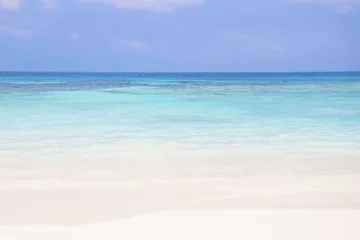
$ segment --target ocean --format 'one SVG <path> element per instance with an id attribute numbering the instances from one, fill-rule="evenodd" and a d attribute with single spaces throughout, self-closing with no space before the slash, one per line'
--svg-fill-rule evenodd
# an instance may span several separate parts
<path id="1" fill-rule="evenodd" d="M 359 208 L 360 204 L 360 72 L 288 73 L 43 73 L 1 72 L 0 77 L 0 196 L 0 223 L 57 223 L 68 221 L 76 223 L 104 221 L 161 209 L 226 207 L 247 208 L 269 207 L 314 208 Z"/>

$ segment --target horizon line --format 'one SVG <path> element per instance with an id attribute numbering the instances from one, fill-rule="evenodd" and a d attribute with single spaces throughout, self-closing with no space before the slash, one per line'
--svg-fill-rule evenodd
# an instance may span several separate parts
<path id="1" fill-rule="evenodd" d="M 107 73 L 111 74 L 128 73 L 141 73 L 145 74 L 158 73 L 208 73 L 360 73 L 360 70 L 355 70 L 347 71 L 343 70 L 339 71 L 285 71 L 238 71 L 185 71 L 51 71 L 44 71 L 40 70 L 32 71 L 26 71 L 22 70 L 18 71 L 12 70 L 0 70 L 0 73 Z"/>

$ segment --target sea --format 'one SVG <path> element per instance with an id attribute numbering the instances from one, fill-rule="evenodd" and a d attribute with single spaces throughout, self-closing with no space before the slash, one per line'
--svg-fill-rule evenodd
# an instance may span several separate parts
<path id="1" fill-rule="evenodd" d="M 0 223 L 28 223 L 97 222 L 164 209 L 183 208 L 275 208 L 360 208 L 360 72 L 272 73 L 106 73 L 0 72 L 0 213 Z"/>

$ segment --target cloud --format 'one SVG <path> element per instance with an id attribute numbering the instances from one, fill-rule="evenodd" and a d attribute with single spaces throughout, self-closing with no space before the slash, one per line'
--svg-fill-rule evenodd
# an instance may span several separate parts
<path id="1" fill-rule="evenodd" d="M 148 45 L 143 42 L 139 40 L 123 40 L 122 42 L 122 46 L 126 46 L 124 47 L 135 49 L 141 51 L 146 51 L 150 49 Z"/>
<path id="2" fill-rule="evenodd" d="M 355 6 L 360 5 L 360 0 L 294 0 L 292 1 L 303 3 L 321 4 L 325 4 L 335 6 L 336 11 L 337 11 L 341 13 L 345 13 L 349 12 L 355 8 Z"/>
<path id="3" fill-rule="evenodd" d="M 274 44 L 270 44 L 269 49 L 273 51 L 283 51 L 284 49 L 285 48 L 281 45 L 276 43 Z"/>
<path id="4" fill-rule="evenodd" d="M 74 40 L 80 39 L 78 38 L 80 37 L 79 34 L 75 32 L 76 33 L 72 33 L 70 37 Z"/>
<path id="5" fill-rule="evenodd" d="M 341 5 L 343 6 L 339 6 L 337 9 L 338 12 L 342 13 L 346 13 L 351 11 L 355 8 L 354 7 L 353 5 Z"/>
<path id="6" fill-rule="evenodd" d="M 224 34 L 225 37 L 235 40 L 246 40 L 250 37 L 249 34 L 246 33 L 239 30 L 227 30 L 229 31 L 225 31 Z"/>
<path id="7" fill-rule="evenodd" d="M 2 8 L 8 10 L 16 10 L 20 8 L 21 4 L 20 5 L 20 0 L 0 0 L 0 8 Z"/>
<path id="8" fill-rule="evenodd" d="M 205 0 L 77 0 L 81 2 L 96 3 L 111 5 L 119 8 L 128 9 L 134 9 L 147 10 L 157 12 L 170 12 L 180 7 L 196 6 L 204 4 Z"/>
<path id="9" fill-rule="evenodd" d="M 12 28 L 13 27 L 3 26 L 0 25 L 0 34 L 4 34 L 9 35 L 20 38 L 30 38 L 32 36 L 32 32 L 28 30 L 24 29 Z"/>
<path id="10" fill-rule="evenodd" d="M 0 9 L 2 8 L 8 10 L 13 10 L 11 11 L 18 10 L 21 6 L 21 1 L 23 0 L 0 0 Z M 48 9 L 52 9 L 55 8 L 56 3 L 55 0 L 40 0 L 44 6 Z"/>
<path id="11" fill-rule="evenodd" d="M 325 34 L 320 34 L 314 38 L 314 43 L 325 47 L 334 48 L 340 48 L 345 46 L 345 44 L 343 40 L 340 36 Z"/>
<path id="12" fill-rule="evenodd" d="M 51 9 L 55 8 L 55 3 L 56 5 L 55 0 L 41 0 L 41 1 L 47 9 Z"/>
<path id="13" fill-rule="evenodd" d="M 360 4 L 360 0 L 296 0 L 294 1 L 300 2 L 317 3 L 321 3 L 336 4 L 349 5 L 356 4 Z"/>

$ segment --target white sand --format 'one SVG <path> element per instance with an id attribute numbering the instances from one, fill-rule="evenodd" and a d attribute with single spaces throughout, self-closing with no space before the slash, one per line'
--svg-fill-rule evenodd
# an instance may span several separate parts
<path id="1" fill-rule="evenodd" d="M 360 239 L 360 210 L 349 209 L 345 210 L 264 210 L 189 210 L 161 212 L 117 221 L 96 224 L 64 227 L 60 226 L 0 226 L 0 239 L 9 240 L 35 239 L 40 240 L 93 240 L 97 239 L 106 240 L 141 240 L 145 239 L 164 240 L 218 239 L 223 240 L 233 239 L 256 240 L 270 239 L 279 240 L 356 240 Z"/>
<path id="2" fill-rule="evenodd" d="M 227 149 L 207 149 L 176 146 L 150 146 L 139 149 L 137 142 L 133 147 L 125 145 L 95 145 L 91 148 L 72 147 L 42 147 L 37 150 L 20 151 L 16 148 L 0 152 L 0 240 L 69 240 L 73 239 L 86 240 L 98 239 L 105 240 L 130 240 L 134 239 L 174 240 L 179 239 L 190 240 L 229 239 L 244 240 L 259 239 L 290 240 L 360 240 L 360 199 L 359 150 L 316 149 L 308 152 L 299 147 L 294 150 L 237 146 Z"/>

